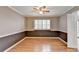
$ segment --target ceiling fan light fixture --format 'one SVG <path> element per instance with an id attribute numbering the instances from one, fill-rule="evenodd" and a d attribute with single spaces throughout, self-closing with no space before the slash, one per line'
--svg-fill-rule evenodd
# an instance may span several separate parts
<path id="1" fill-rule="evenodd" d="M 43 14 L 45 14 L 41 11 L 38 13 Z"/>
<path id="2" fill-rule="evenodd" d="M 36 6 L 32 8 L 34 9 L 33 10 L 36 12 L 41 13 L 39 14 L 44 14 L 50 11 L 48 9 L 46 6 Z"/>

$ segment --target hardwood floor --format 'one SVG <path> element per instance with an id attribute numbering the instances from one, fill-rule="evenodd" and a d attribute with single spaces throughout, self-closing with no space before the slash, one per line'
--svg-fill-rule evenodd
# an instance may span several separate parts
<path id="1" fill-rule="evenodd" d="M 67 48 L 66 44 L 65 44 L 58 39 L 48 38 L 27 38 L 24 40 L 19 44 L 14 47 L 10 50 L 7 52 L 76 52 L 77 50 L 76 49 L 68 48 Z"/>

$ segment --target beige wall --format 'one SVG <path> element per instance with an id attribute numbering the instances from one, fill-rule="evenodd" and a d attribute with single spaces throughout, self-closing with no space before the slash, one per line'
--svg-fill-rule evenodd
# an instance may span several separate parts
<path id="1" fill-rule="evenodd" d="M 58 24 L 59 20 L 59 17 L 26 17 L 26 30 L 29 31 L 33 31 L 34 29 L 34 23 L 33 25 L 34 20 L 45 19 L 50 19 L 51 21 L 51 31 L 58 31 L 58 27 L 59 23 Z"/>
<path id="2" fill-rule="evenodd" d="M 13 11 L 6 6 L 2 7 L 0 5 L 0 37 L 4 37 L 5 36 L 14 34 L 25 31 L 25 21 L 24 23 L 25 19 L 25 18 Z"/>
<path id="3" fill-rule="evenodd" d="M 66 32 L 67 32 L 67 15 L 64 15 L 60 17 L 59 22 L 59 31 Z"/>
<path id="4" fill-rule="evenodd" d="M 79 9 L 78 5 L 77 7 L 75 7 L 70 10 L 66 13 L 60 17 L 59 24 L 59 30 L 63 32 L 67 32 L 67 14 L 69 14 L 78 10 L 79 10 Z"/>

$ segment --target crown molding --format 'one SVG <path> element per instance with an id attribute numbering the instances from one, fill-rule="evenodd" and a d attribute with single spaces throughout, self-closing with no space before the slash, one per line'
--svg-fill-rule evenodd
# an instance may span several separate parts
<path id="1" fill-rule="evenodd" d="M 70 10 L 74 8 L 76 6 L 72 6 L 72 7 L 65 11 L 64 14 L 65 14 Z M 61 16 L 62 16 L 62 15 L 61 14 Z"/>
<path id="2" fill-rule="evenodd" d="M 22 16 L 24 16 L 24 14 L 23 13 L 19 11 L 15 8 L 11 6 L 8 6 L 10 9 L 16 12 Z"/>

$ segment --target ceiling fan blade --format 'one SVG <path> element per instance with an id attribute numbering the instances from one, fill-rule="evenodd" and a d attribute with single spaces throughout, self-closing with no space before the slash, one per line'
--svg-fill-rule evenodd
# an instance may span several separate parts
<path id="1" fill-rule="evenodd" d="M 48 11 L 44 11 L 46 12 L 50 12 L 49 9 Z"/>
<path id="2" fill-rule="evenodd" d="M 35 6 L 33 9 L 33 11 L 37 12 L 41 12 L 45 13 L 50 12 L 46 6 L 40 6 L 42 7 L 38 6 Z"/>

